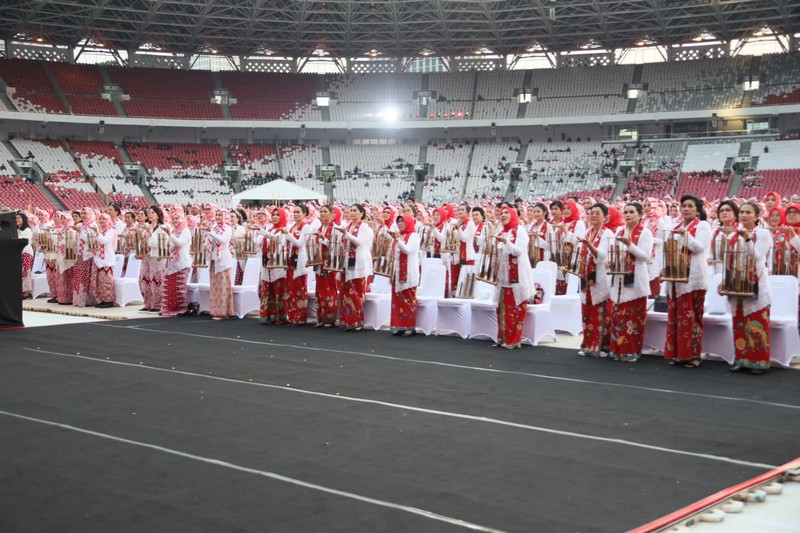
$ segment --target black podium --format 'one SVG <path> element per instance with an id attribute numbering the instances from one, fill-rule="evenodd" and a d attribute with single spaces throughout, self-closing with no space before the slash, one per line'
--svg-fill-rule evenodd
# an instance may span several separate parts
<path id="1" fill-rule="evenodd" d="M 22 318 L 22 269 L 21 254 L 23 249 L 28 243 L 28 239 L 0 239 L 0 328 L 24 325 Z"/>

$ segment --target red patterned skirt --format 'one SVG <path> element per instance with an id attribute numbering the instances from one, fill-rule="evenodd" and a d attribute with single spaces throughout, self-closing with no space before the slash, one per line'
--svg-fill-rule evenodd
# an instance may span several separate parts
<path id="1" fill-rule="evenodd" d="M 396 293 L 394 286 L 392 286 L 391 299 L 391 311 L 390 328 L 392 332 L 411 330 L 415 329 L 417 313 L 417 298 L 416 296 L 417 288 L 413 287 Z"/>
<path id="2" fill-rule="evenodd" d="M 32 289 L 32 270 L 34 261 L 34 257 L 32 254 L 24 253 L 21 255 L 22 269 L 22 292 L 29 293 Z"/>
<path id="3" fill-rule="evenodd" d="M 339 285 L 338 276 L 336 273 L 316 274 L 317 324 L 336 324 L 337 310 L 339 294 Z"/>
<path id="4" fill-rule="evenodd" d="M 693 291 L 676 298 L 674 286 L 667 297 L 668 310 L 666 339 L 664 351 L 664 358 L 669 362 L 687 362 L 701 359 L 702 348 L 704 303 L 706 291 L 702 290 Z"/>
<path id="5" fill-rule="evenodd" d="M 233 297 L 233 292 L 231 284 L 231 276 L 230 267 L 220 272 L 216 273 L 213 259 L 210 265 L 210 289 L 209 314 L 213 317 L 224 318 L 228 318 L 234 314 Z"/>
<path id="6" fill-rule="evenodd" d="M 266 324 L 284 324 L 287 320 L 284 296 L 284 288 L 286 281 L 285 277 L 272 282 L 261 280 L 259 287 L 260 309 L 259 322 Z"/>
<path id="7" fill-rule="evenodd" d="M 141 259 L 141 267 L 139 277 L 139 287 L 143 297 L 144 303 L 144 307 L 148 309 L 160 309 L 162 296 L 162 281 L 164 272 L 164 268 L 157 259 L 149 257 Z"/>
<path id="8" fill-rule="evenodd" d="M 187 287 L 188 279 L 191 269 L 187 267 L 172 274 L 165 275 L 162 283 L 161 316 L 174 316 L 187 312 L 188 302 L 188 294 Z"/>
<path id="9" fill-rule="evenodd" d="M 73 289 L 74 267 L 72 267 L 59 274 L 58 293 L 58 300 L 59 304 L 71 304 L 73 297 Z"/>
<path id="10" fill-rule="evenodd" d="M 596 305 L 592 304 L 591 291 L 586 289 L 586 302 L 582 304 L 582 316 L 583 334 L 582 349 L 594 352 L 609 348 L 611 343 L 610 336 L 611 323 L 610 320 L 612 305 L 609 299 L 603 301 Z"/>
<path id="11" fill-rule="evenodd" d="M 287 282 L 285 286 L 285 293 L 287 318 L 289 323 L 298 325 L 307 323 L 308 302 L 307 283 L 307 275 L 295 277 L 293 269 L 288 269 L 287 274 Z"/>
<path id="12" fill-rule="evenodd" d="M 49 292 L 51 298 L 58 298 L 59 277 L 58 268 L 56 259 L 45 259 L 45 271 Z"/>
<path id="13" fill-rule="evenodd" d="M 93 259 L 77 262 L 73 268 L 73 291 L 72 304 L 77 307 L 93 306 L 97 303 L 91 292 L 91 279 L 92 275 Z"/>
<path id="14" fill-rule="evenodd" d="M 744 315 L 742 303 L 738 302 L 733 318 L 733 329 L 736 364 L 745 368 L 764 370 L 770 368 L 770 308 L 766 307 L 748 315 Z"/>
<path id="15" fill-rule="evenodd" d="M 660 295 L 661 291 L 661 280 L 660 276 L 659 276 L 649 281 L 650 289 L 650 297 L 655 298 Z"/>
<path id="16" fill-rule="evenodd" d="M 98 302 L 114 302 L 115 298 L 115 287 L 113 273 L 113 267 L 97 267 L 92 261 L 91 270 L 91 280 L 90 285 L 91 293 Z"/>
<path id="17" fill-rule="evenodd" d="M 527 302 L 525 301 L 518 305 L 516 303 L 512 287 L 502 287 L 496 312 L 498 321 L 498 344 L 505 347 L 520 347 L 525 317 L 527 312 Z"/>
<path id="18" fill-rule="evenodd" d="M 611 315 L 610 346 L 611 352 L 619 356 L 636 355 L 641 354 L 644 338 L 644 331 L 647 312 L 647 298 L 643 297 L 625 303 L 613 304 Z"/>
<path id="19" fill-rule="evenodd" d="M 358 278 L 351 280 L 346 280 L 343 285 L 340 298 L 339 311 L 339 325 L 344 328 L 351 329 L 363 327 L 364 321 L 363 307 L 366 297 L 366 288 L 367 282 L 366 278 Z"/>

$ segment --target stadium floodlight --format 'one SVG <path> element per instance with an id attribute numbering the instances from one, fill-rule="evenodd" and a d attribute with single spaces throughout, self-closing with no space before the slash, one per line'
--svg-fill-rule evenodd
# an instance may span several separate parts
<path id="1" fill-rule="evenodd" d="M 635 99 L 639 98 L 641 92 L 640 89 L 629 89 L 627 92 L 627 98 L 630 99 Z"/>

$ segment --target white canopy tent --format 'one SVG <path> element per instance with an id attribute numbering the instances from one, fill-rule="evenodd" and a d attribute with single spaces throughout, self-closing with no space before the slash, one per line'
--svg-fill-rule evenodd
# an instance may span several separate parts
<path id="1" fill-rule="evenodd" d="M 252 189 L 247 190 L 233 196 L 231 202 L 231 207 L 235 207 L 244 201 L 286 202 L 292 200 L 326 200 L 325 195 L 289 182 L 282 179 L 278 179 Z"/>

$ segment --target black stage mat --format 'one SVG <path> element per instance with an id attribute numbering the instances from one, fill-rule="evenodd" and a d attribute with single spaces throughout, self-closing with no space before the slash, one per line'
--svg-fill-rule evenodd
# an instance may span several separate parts
<path id="1" fill-rule="evenodd" d="M 542 347 L 510 351 L 488 348 L 488 343 L 447 337 L 395 338 L 384 332 L 347 333 L 337 330 L 261 326 L 256 320 L 224 321 L 190 318 L 141 320 L 4 331 L 0 365 L 0 481 L 0 531 L 458 531 L 464 528 L 442 516 L 504 531 L 621 531 L 655 518 L 796 457 L 800 431 L 800 372 L 775 370 L 764 376 L 729 374 L 722 363 L 706 363 L 697 370 L 668 367 L 660 358 L 646 357 L 635 366 L 578 357 L 572 351 Z M 441 515 L 428 518 L 414 508 Z"/>

